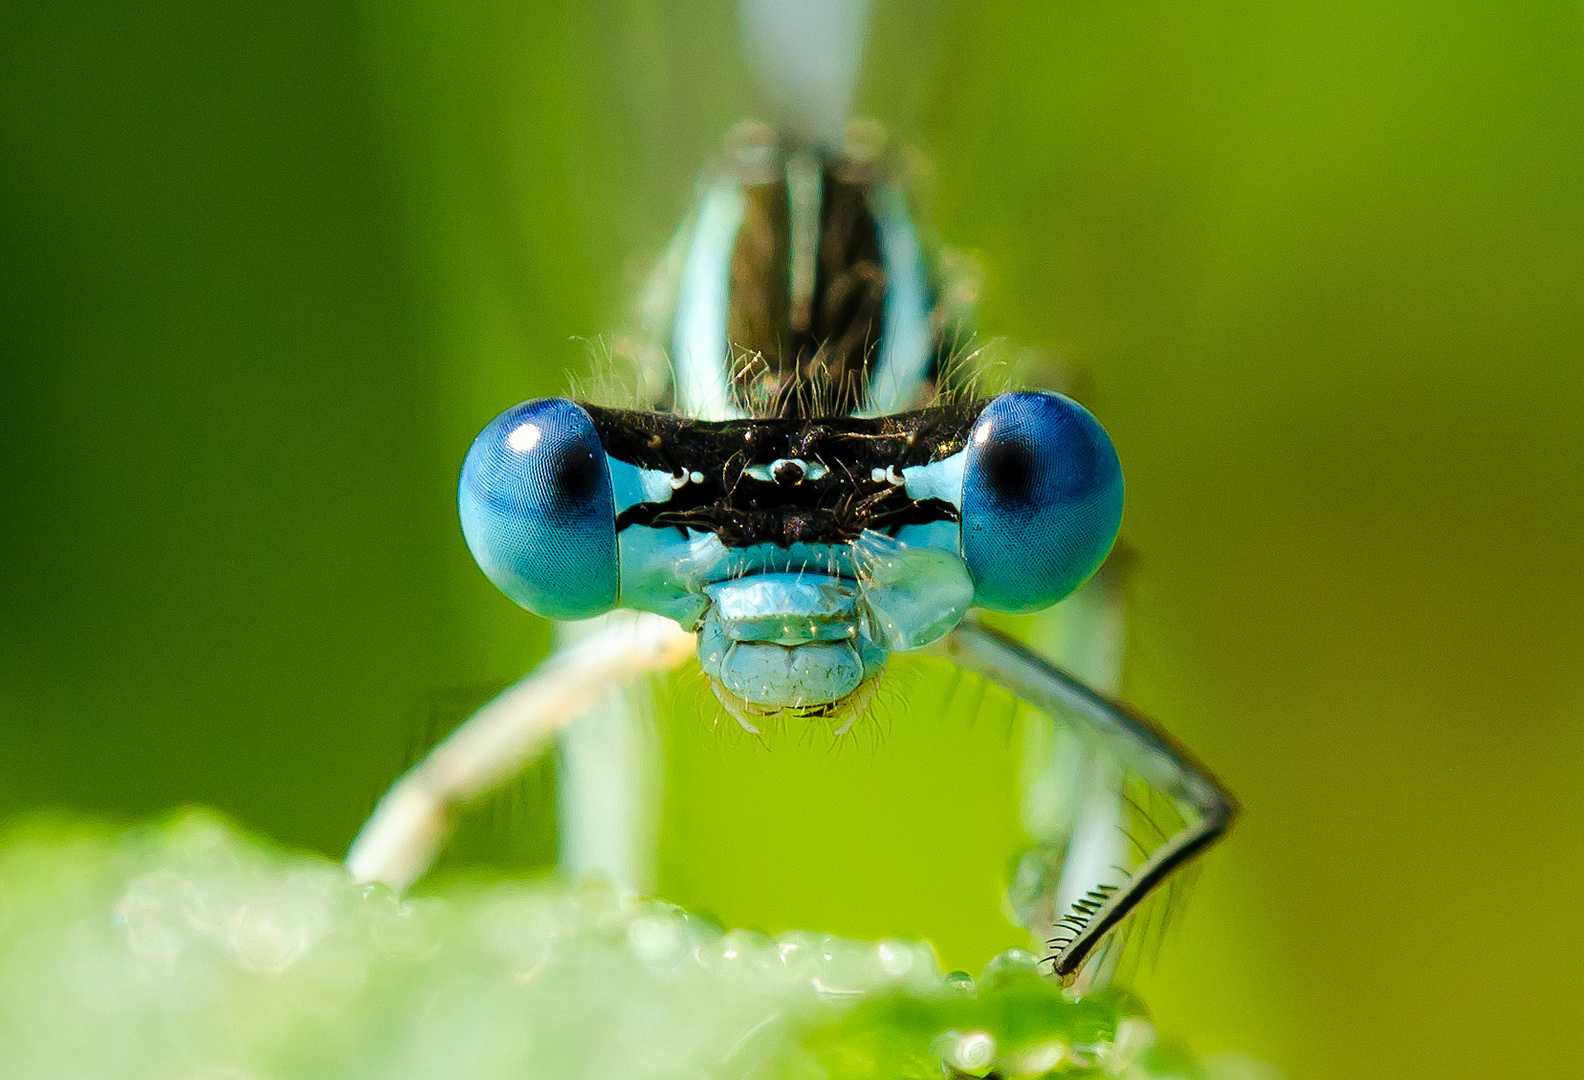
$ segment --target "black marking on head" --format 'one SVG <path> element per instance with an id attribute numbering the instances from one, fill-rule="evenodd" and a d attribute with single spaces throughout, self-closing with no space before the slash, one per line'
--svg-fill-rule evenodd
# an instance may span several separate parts
<path id="1" fill-rule="evenodd" d="M 852 543 L 866 528 L 881 531 L 903 525 L 958 520 L 957 507 L 940 499 L 915 500 L 890 479 L 874 479 L 875 469 L 892 472 L 941 460 L 963 450 L 984 402 L 970 402 L 874 418 L 758 419 L 712 422 L 691 420 L 668 414 L 626 411 L 585 405 L 608 455 L 642 469 L 702 474 L 703 481 L 683 486 L 665 503 L 637 503 L 617 516 L 618 531 L 632 525 L 681 528 L 715 533 L 726 547 L 743 547 L 757 544 Z M 828 470 L 814 480 L 792 461 L 783 461 L 770 485 L 744 476 L 749 466 L 769 466 L 781 459 L 798 459 Z M 783 479 L 796 470 L 798 480 Z"/>

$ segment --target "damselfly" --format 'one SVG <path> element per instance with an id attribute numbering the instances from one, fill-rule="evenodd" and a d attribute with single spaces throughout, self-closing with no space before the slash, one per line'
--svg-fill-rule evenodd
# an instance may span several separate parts
<path id="1" fill-rule="evenodd" d="M 696 659 L 721 707 L 750 733 L 768 721 L 825 725 L 840 737 L 866 712 L 892 653 L 932 649 L 1025 702 L 1078 740 L 1056 740 L 1030 782 L 1067 788 L 1060 810 L 1027 824 L 1040 845 L 1019 866 L 1012 904 L 1063 979 L 1104 968 L 1119 927 L 1148 895 L 1231 824 L 1234 802 L 1191 757 L 1146 720 L 977 618 L 974 609 L 1014 613 L 1044 610 L 1083 587 L 1107 559 L 1121 520 L 1123 487 L 1118 455 L 1097 419 L 1069 397 L 1034 389 L 979 397 L 945 272 L 931 259 L 910 212 L 903 169 L 873 125 L 845 123 L 865 5 L 754 3 L 742 5 L 749 38 L 782 102 L 779 125 L 740 124 L 657 278 L 669 361 L 636 379 L 651 390 L 641 409 L 556 398 L 530 400 L 506 410 L 477 437 L 463 466 L 459 497 L 463 531 L 480 568 L 514 601 L 547 618 L 580 621 L 544 665 L 489 703 L 392 787 L 347 857 L 356 876 L 404 888 L 424 873 L 443 843 L 453 809 L 512 777 L 574 719 L 612 706 L 610 689 Z M 621 804 L 620 781 L 605 780 L 595 798 L 562 797 L 592 816 Z"/>

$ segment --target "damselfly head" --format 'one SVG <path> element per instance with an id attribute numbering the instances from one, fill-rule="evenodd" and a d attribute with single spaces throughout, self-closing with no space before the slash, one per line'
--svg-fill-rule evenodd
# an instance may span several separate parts
<path id="1" fill-rule="evenodd" d="M 698 658 L 723 704 L 750 730 L 758 717 L 785 714 L 848 723 L 866 704 L 891 652 L 924 648 L 950 631 L 973 605 L 1011 613 L 1042 609 L 1076 589 L 1102 563 L 1115 538 L 1122 510 L 1122 471 L 1110 439 L 1091 414 L 1067 398 L 1047 392 L 1015 392 L 994 398 L 877 417 L 848 416 L 698 421 L 667 414 L 613 410 L 553 398 L 528 401 L 500 415 L 475 441 L 464 466 L 458 495 L 464 532 L 480 567 L 508 596 L 537 613 L 563 619 L 588 618 L 619 606 L 662 614 L 698 634 Z"/>

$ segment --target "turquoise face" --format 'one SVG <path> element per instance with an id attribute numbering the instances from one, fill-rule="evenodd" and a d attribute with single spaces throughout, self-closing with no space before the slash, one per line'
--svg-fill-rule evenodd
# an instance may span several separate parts
<path id="1" fill-rule="evenodd" d="M 1096 570 L 1114 543 L 1124 502 L 1120 464 L 1109 438 L 1091 414 L 1064 396 L 1020 391 L 975 404 L 867 420 L 839 417 L 805 421 L 686 421 L 584 407 L 562 399 L 540 399 L 515 406 L 487 426 L 469 450 L 458 494 L 464 535 L 480 567 L 509 597 L 538 614 L 561 619 L 588 618 L 619 606 L 664 615 L 699 635 L 698 658 L 720 699 L 746 727 L 759 717 L 784 713 L 852 719 L 867 701 L 890 653 L 924 647 L 950 631 L 973 605 L 1008 613 L 1038 610 L 1068 595 Z"/>

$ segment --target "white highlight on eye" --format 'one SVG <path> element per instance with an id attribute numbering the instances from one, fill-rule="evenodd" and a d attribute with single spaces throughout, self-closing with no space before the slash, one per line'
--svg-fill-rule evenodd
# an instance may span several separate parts
<path id="1" fill-rule="evenodd" d="M 530 421 L 521 424 L 512 430 L 508 435 L 507 441 L 510 448 L 519 453 L 527 453 L 534 450 L 542 438 L 542 429 L 536 424 Z"/>
<path id="2" fill-rule="evenodd" d="M 983 446 L 988 440 L 991 434 L 991 425 L 987 422 L 982 422 L 974 429 L 972 438 L 976 445 Z"/>

